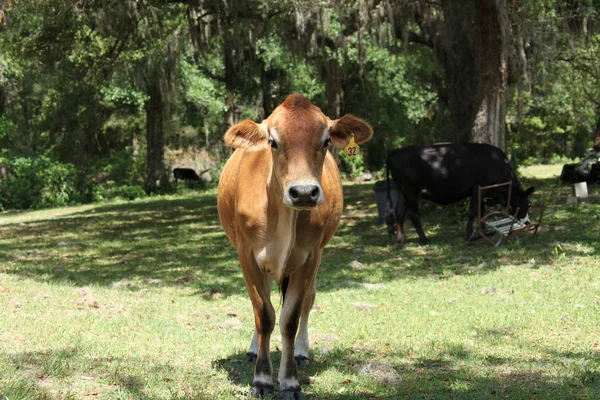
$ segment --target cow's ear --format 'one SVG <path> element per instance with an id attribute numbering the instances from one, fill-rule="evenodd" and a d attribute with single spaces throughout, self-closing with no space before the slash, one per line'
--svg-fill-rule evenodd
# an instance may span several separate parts
<path id="1" fill-rule="evenodd" d="M 535 188 L 532 186 L 529 187 L 529 188 L 524 191 L 524 195 L 527 196 L 531 195 L 533 192 L 534 194 Z"/>
<path id="2" fill-rule="evenodd" d="M 337 148 L 344 148 L 349 142 L 351 134 L 354 134 L 354 139 L 357 144 L 361 144 L 370 140 L 373 134 L 373 129 L 368 123 L 361 119 L 349 114 L 348 114 L 339 119 L 331 121 L 329 128 L 329 131 L 332 141 Z"/>
<path id="3" fill-rule="evenodd" d="M 256 149 L 266 146 L 267 140 L 267 135 L 260 124 L 258 124 L 250 120 L 243 120 L 228 129 L 224 136 L 224 140 L 228 146 L 235 148 Z"/>

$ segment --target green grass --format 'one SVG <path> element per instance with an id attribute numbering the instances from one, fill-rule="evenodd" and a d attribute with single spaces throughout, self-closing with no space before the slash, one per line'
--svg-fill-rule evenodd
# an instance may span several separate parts
<path id="1" fill-rule="evenodd" d="M 570 188 L 559 185 L 554 173 L 525 170 L 525 185 L 534 184 L 548 202 L 544 225 L 536 238 L 524 233 L 499 249 L 485 243 L 464 244 L 466 204 L 443 208 L 423 202 L 423 223 L 433 245 L 419 246 L 413 227 L 407 222 L 408 244 L 402 248 L 389 242 L 384 226 L 375 224 L 376 211 L 371 184 L 345 185 L 346 212 L 337 233 L 325 252 L 318 278 L 317 298 L 309 329 L 312 347 L 310 368 L 299 371 L 304 392 L 313 399 L 600 399 L 600 205 L 582 204 L 577 209 L 555 203 L 556 197 L 570 193 Z M 0 399 L 240 399 L 248 396 L 253 367 L 241 362 L 253 332 L 253 319 L 236 255 L 219 226 L 214 190 L 169 197 L 156 197 L 129 203 L 113 203 L 1 215 L 0 225 Z M 280 338 L 277 328 L 272 341 L 274 367 L 278 369 Z M 279 294 L 273 287 L 273 302 L 279 305 Z M 590 185 L 591 194 L 599 189 Z"/>

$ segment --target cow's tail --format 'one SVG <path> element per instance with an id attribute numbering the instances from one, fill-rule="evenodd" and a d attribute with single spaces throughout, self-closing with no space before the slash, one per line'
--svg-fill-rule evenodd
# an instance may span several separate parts
<path id="1" fill-rule="evenodd" d="M 285 297 L 289 283 L 290 279 L 289 276 L 284 278 L 280 287 L 281 295 L 281 302 L 282 306 L 285 300 Z"/>
<path id="2" fill-rule="evenodd" d="M 387 202 L 386 207 L 387 205 L 388 210 L 392 208 L 392 203 L 390 187 L 390 179 L 389 162 L 389 158 L 386 158 L 386 171 L 387 191 Z"/>

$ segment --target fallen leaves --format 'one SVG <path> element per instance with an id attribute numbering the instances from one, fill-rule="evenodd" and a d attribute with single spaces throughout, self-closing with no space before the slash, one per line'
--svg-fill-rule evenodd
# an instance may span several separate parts
<path id="1" fill-rule="evenodd" d="M 401 376 L 390 363 L 383 361 L 368 360 L 360 364 L 357 368 L 359 374 L 368 376 L 376 379 L 379 384 L 390 386 L 398 386 L 402 379 Z"/>
<path id="2" fill-rule="evenodd" d="M 92 294 L 92 290 L 88 287 L 85 287 L 80 290 L 81 297 L 77 300 L 76 304 L 79 309 L 86 308 L 92 308 L 97 309 L 101 307 L 98 302 Z"/>
<path id="3" fill-rule="evenodd" d="M 217 326 L 221 329 L 230 329 L 237 330 L 241 329 L 243 325 L 242 325 L 241 321 L 235 318 L 231 318 L 231 319 L 224 321 Z"/>
<path id="4" fill-rule="evenodd" d="M 376 306 L 372 304 L 364 302 L 356 302 L 350 304 L 355 308 L 359 310 L 364 310 L 376 308 Z"/>

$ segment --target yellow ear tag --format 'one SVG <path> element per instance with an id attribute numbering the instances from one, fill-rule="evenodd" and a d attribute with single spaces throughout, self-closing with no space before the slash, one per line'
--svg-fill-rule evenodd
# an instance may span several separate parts
<path id="1" fill-rule="evenodd" d="M 359 145 L 355 143 L 354 136 L 354 134 L 351 134 L 350 140 L 348 144 L 344 149 L 346 156 L 351 157 L 356 156 L 360 153 L 360 149 Z"/>

